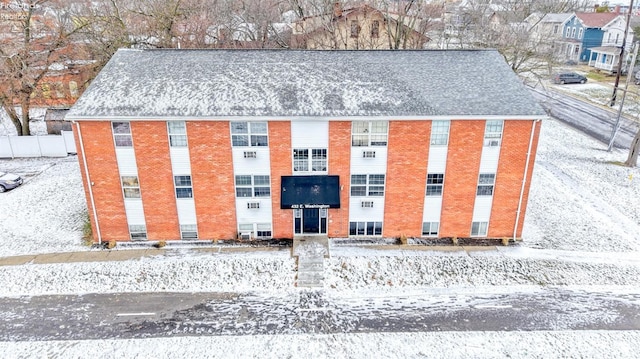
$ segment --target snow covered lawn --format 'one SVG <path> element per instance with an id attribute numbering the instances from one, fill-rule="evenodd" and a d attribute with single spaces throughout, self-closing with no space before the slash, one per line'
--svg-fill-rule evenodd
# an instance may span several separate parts
<path id="1" fill-rule="evenodd" d="M 537 286 L 620 286 L 621 290 L 640 287 L 640 168 L 632 169 L 613 164 L 626 158 L 625 151 L 605 152 L 605 146 L 553 120 L 547 120 L 543 125 L 523 233 L 524 241 L 518 245 L 483 251 L 382 250 L 334 244 L 329 261 L 325 261 L 325 290 L 332 295 L 346 296 L 363 291 L 384 294 L 418 292 L 425 289 L 500 287 Z M 406 333 L 230 337 L 193 337 L 137 340 L 0 343 L 0 351 L 10 357 L 217 357 L 289 357 L 293 354 L 303 357 L 368 357 L 377 352 L 387 357 L 494 358 L 634 357 L 637 353 L 633 344 L 640 340 L 640 332 L 578 332 Z M 295 263 L 287 251 L 205 254 L 192 249 L 176 249 L 161 255 L 122 262 L 35 264 L 0 267 L 0 296 L 13 296 L 68 293 L 159 291 L 250 291 L 258 293 L 294 291 Z M 0 170 L 18 173 L 28 179 L 23 186 L 0 195 L 0 257 L 41 253 L 96 250 L 83 245 L 80 232 L 87 217 L 85 199 L 76 157 L 62 159 L 28 159 L 0 160 Z"/>

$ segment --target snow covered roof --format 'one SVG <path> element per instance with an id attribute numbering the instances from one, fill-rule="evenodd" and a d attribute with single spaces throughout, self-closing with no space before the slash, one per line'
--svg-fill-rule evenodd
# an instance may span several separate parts
<path id="1" fill-rule="evenodd" d="M 511 118 L 546 115 L 496 50 L 342 51 L 248 50 L 139 50 L 125 49 L 116 53 L 69 112 L 67 119 L 184 117 L 218 119 L 255 116 L 272 118 L 315 117 L 372 117 L 503 116 Z"/>

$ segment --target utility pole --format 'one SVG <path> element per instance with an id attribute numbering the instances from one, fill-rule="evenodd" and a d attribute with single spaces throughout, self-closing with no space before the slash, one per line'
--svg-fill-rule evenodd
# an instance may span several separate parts
<path id="1" fill-rule="evenodd" d="M 626 40 L 628 32 L 630 26 L 631 14 L 633 10 L 633 6 L 634 0 L 630 0 L 629 12 L 627 12 L 626 23 L 624 34 L 622 42 L 622 46 L 620 50 L 619 60 L 617 68 L 616 77 L 612 97 L 610 104 L 610 107 L 616 106 L 615 105 L 617 95 L 617 91 L 619 84 L 622 68 L 624 57 L 624 52 L 626 44 Z M 632 74 L 628 71 L 627 74 L 627 78 Z"/>
<path id="2" fill-rule="evenodd" d="M 625 87 L 617 114 L 617 119 L 611 133 L 610 140 L 608 146 L 607 151 L 611 151 L 614 145 L 616 135 L 620 127 L 621 119 L 622 112 L 626 95 L 628 90 L 629 83 L 632 76 L 631 75 L 637 58 L 638 50 L 640 46 L 640 42 L 636 42 L 634 46 L 634 51 L 628 74 L 626 80 Z"/>

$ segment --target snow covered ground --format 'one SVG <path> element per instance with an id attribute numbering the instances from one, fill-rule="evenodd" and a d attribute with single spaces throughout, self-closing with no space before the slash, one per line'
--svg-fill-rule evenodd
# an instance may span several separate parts
<path id="1" fill-rule="evenodd" d="M 636 289 L 640 284 L 640 170 L 623 167 L 613 162 L 626 160 L 626 152 L 619 150 L 608 153 L 605 146 L 553 120 L 543 123 L 523 235 L 524 241 L 518 245 L 487 251 L 378 250 L 372 248 L 335 245 L 325 265 L 325 291 L 345 297 L 360 291 L 380 293 L 420 292 L 429 288 L 470 289 L 491 286 L 506 288 L 521 286 L 619 286 Z M 632 344 L 640 339 L 639 332 L 416 333 L 332 335 L 304 335 L 288 337 L 211 337 L 105 341 L 0 343 L 0 351 L 11 357 L 213 357 L 215 352 L 220 357 L 368 357 L 376 351 L 386 357 L 520 357 L 524 358 L 581 357 L 637 357 Z M 36 264 L 0 267 L 0 296 L 14 296 L 65 293 L 160 291 L 237 291 L 273 292 L 294 291 L 295 264 L 287 251 L 207 254 L 184 248 L 170 251 L 162 255 L 123 262 Z M 0 257 L 39 253 L 96 250 L 82 245 L 81 230 L 86 217 L 86 206 L 76 157 L 61 159 L 28 159 L 0 160 L 0 170 L 21 173 L 28 181 L 22 186 L 0 196 Z"/>

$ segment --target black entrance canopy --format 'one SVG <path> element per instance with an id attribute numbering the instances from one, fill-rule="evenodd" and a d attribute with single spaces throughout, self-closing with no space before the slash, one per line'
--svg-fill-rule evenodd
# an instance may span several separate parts
<path id="1" fill-rule="evenodd" d="M 281 176 L 282 187 L 281 198 L 281 209 L 310 208 L 340 208 L 340 195 L 339 176 Z"/>

